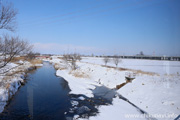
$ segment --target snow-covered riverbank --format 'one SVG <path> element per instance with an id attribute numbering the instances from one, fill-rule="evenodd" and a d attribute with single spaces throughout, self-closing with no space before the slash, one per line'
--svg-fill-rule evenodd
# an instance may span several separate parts
<path id="1" fill-rule="evenodd" d="M 42 64 L 31 64 L 30 62 L 26 61 L 22 62 L 24 61 L 20 61 L 16 63 L 10 63 L 6 65 L 8 66 L 6 66 L 0 70 L 0 73 L 4 73 L 2 74 L 0 74 L 0 113 L 2 112 L 4 108 L 7 103 L 7 102 L 17 91 L 20 86 L 24 83 L 25 73 L 29 71 L 30 70 L 34 69 L 34 66 L 42 66 Z M 7 71 L 9 72 L 6 72 Z"/>
<path id="2" fill-rule="evenodd" d="M 129 69 L 140 70 L 147 72 L 154 72 L 161 75 L 166 74 L 175 74 L 179 73 L 180 75 L 180 61 L 171 61 L 155 60 L 151 60 L 135 59 L 122 59 L 120 63 L 119 62 L 118 67 L 127 68 Z M 103 58 L 91 57 L 83 57 L 82 62 L 93 63 L 93 64 L 104 65 Z M 110 58 L 110 62 L 107 63 L 108 66 L 112 66 L 115 67 L 115 65 L 112 58 L 111 60 Z"/>
<path id="3" fill-rule="evenodd" d="M 176 116 L 163 118 L 154 115 L 154 114 L 165 115 L 169 115 L 174 114 L 178 115 L 180 112 L 180 107 L 179 109 L 180 104 L 179 97 L 180 91 L 179 87 L 180 83 L 180 74 L 179 76 L 180 71 L 179 66 L 180 66 L 180 62 L 168 61 L 162 62 L 164 61 L 136 60 L 123 60 L 118 66 L 125 68 L 136 69 L 132 71 L 136 73 L 136 79 L 131 83 L 127 84 L 116 92 L 122 95 L 128 99 L 133 103 L 151 115 L 153 115 L 158 119 L 169 120 L 174 119 L 172 118 Z M 95 86 L 99 86 L 103 85 L 109 88 L 115 88 L 116 86 L 125 82 L 125 72 L 133 72 L 130 70 L 121 70 L 113 68 L 101 66 L 104 64 L 101 58 L 83 58 L 81 62 L 77 62 L 78 69 L 73 71 L 67 67 L 63 60 L 59 59 L 58 57 L 54 56 L 49 62 L 56 63 L 56 68 L 58 69 L 56 73 L 57 75 L 62 77 L 67 80 L 72 94 L 83 94 L 89 97 L 93 96 L 91 89 L 95 89 Z M 95 117 L 90 117 L 90 119 L 96 119 L 103 120 L 111 118 L 116 119 L 126 119 L 126 114 L 136 114 L 140 115 L 140 113 L 132 106 L 116 97 L 113 100 L 113 105 L 109 106 L 101 106 L 99 109 L 99 114 Z M 158 73 L 156 74 L 151 74 L 145 73 L 148 72 Z M 114 66 L 112 62 L 107 65 Z M 135 70 L 141 70 L 146 72 L 139 72 Z M 115 111 L 119 111 L 116 115 Z M 132 67 L 128 67 L 128 63 L 130 66 Z M 134 64 L 135 68 L 132 68 Z"/>

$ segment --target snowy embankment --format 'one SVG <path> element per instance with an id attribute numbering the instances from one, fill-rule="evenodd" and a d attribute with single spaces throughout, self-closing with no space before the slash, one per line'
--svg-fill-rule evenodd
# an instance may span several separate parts
<path id="1" fill-rule="evenodd" d="M 58 57 L 53 57 L 53 59 L 49 61 L 52 63 L 55 63 L 55 68 L 57 67 L 58 69 L 56 73 L 57 76 L 60 76 L 67 80 L 69 85 L 71 89 L 71 92 L 69 93 L 76 94 L 84 94 L 89 97 L 93 97 L 92 91 L 89 89 L 93 89 L 96 87 L 94 86 L 99 86 L 104 85 L 110 88 L 115 88 L 117 84 L 120 84 L 126 81 L 124 79 L 120 79 L 124 77 L 125 71 L 120 72 L 111 68 L 101 67 L 100 65 L 96 65 L 78 62 L 76 63 L 78 67 L 76 70 L 71 70 L 71 68 L 69 67 L 67 67 L 66 63 L 61 59 L 56 58 Z M 112 81 L 113 79 L 113 83 Z"/>
<path id="2" fill-rule="evenodd" d="M 25 61 L 25 62 L 20 61 L 15 64 L 16 63 L 11 63 L 7 64 L 4 68 L 0 69 L 0 74 L 1 72 L 0 77 L 0 113 L 2 112 L 4 108 L 7 103 L 8 100 L 16 93 L 18 89 L 24 81 L 25 73 L 28 71 L 33 69 L 33 66 L 40 66 L 40 64 L 34 65 L 33 65 L 29 62 Z M 42 67 L 42 64 L 41 65 Z"/>
<path id="3" fill-rule="evenodd" d="M 150 60 L 134 59 L 122 59 L 120 63 L 119 62 L 118 67 L 132 69 L 137 70 L 141 70 L 146 72 L 150 72 L 157 73 L 161 75 L 166 74 L 180 74 L 180 61 L 171 61 L 155 60 Z M 82 62 L 93 63 L 93 64 L 104 65 L 103 58 L 91 57 L 83 57 Z M 114 65 L 112 58 L 111 61 L 106 65 L 111 66 L 115 67 L 115 63 Z"/>
<path id="4" fill-rule="evenodd" d="M 126 59 L 122 59 L 122 61 L 119 65 L 120 67 L 138 70 L 149 72 L 157 73 L 157 75 L 143 74 L 137 74 L 136 79 L 131 83 L 133 84 L 128 84 L 117 91 L 124 96 L 139 107 L 146 111 L 150 114 L 155 115 L 159 115 L 158 114 L 163 116 L 176 114 L 177 116 L 180 112 L 180 96 L 179 98 L 180 90 L 179 88 L 180 84 L 180 62 L 178 61 L 168 61 L 146 60 L 142 60 Z M 85 58 L 81 61 L 85 62 L 98 64 L 103 65 L 102 58 Z M 112 61 L 107 65 L 114 66 Z M 162 118 L 163 120 L 166 119 L 173 119 L 168 117 L 166 118 Z"/>
<path id="5" fill-rule="evenodd" d="M 149 114 L 158 119 L 165 120 L 170 120 L 176 117 L 180 112 L 180 97 L 178 96 L 180 93 L 179 84 L 180 86 L 180 62 L 170 61 L 133 60 L 123 59 L 119 66 L 125 68 L 132 69 L 136 69 L 132 71 L 136 73 L 136 79 L 131 83 L 126 84 L 124 87 L 120 88 L 117 92 L 122 95 L 128 99 L 137 106 L 145 111 Z M 62 77 L 67 80 L 70 88 L 72 90 L 71 93 L 76 94 L 83 94 L 92 97 L 93 95 L 91 89 L 95 89 L 95 86 L 99 86 L 103 85 L 109 88 L 115 88 L 116 86 L 125 82 L 125 73 L 133 70 L 121 70 L 113 68 L 101 66 L 104 64 L 102 58 L 83 58 L 81 62 L 77 62 L 78 70 L 73 71 L 66 66 L 63 60 L 62 60 L 57 57 L 53 57 L 53 59 L 49 61 L 55 64 L 56 68 L 58 69 L 56 74 Z M 120 119 L 126 119 L 127 115 L 129 115 L 131 119 L 135 119 L 144 118 L 135 108 L 126 102 L 117 97 L 113 99 L 113 105 L 107 106 L 103 106 L 99 107 L 99 114 L 95 117 L 90 117 L 90 120 L 99 119 L 99 120 Z M 158 73 L 156 74 L 151 74 L 145 72 L 149 72 Z M 107 65 L 114 66 L 112 62 Z M 141 72 L 135 70 L 147 71 Z M 171 114 L 173 116 L 167 116 Z M 135 115 L 136 116 L 131 116 L 131 115 Z"/>

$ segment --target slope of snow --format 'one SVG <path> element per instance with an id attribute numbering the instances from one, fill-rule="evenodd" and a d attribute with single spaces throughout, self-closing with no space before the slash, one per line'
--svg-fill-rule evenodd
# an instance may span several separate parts
<path id="1" fill-rule="evenodd" d="M 94 89 L 95 87 L 93 86 L 98 85 L 102 85 L 106 86 L 110 88 L 115 88 L 116 86 L 117 85 L 122 83 L 125 82 L 125 79 L 123 79 L 126 71 L 119 72 L 118 70 L 115 70 L 111 68 L 102 67 L 98 65 L 87 64 L 85 63 L 77 62 L 79 68 L 73 71 L 70 69 L 61 70 L 57 70 L 56 75 L 59 76 L 63 77 L 64 79 L 68 81 L 70 89 L 71 89 L 71 93 L 78 94 L 84 94 L 90 97 L 91 96 L 92 98 L 92 93 L 90 89 Z M 80 76 L 81 77 L 76 77 L 76 76 Z M 57 62 L 57 60 L 54 61 Z"/>
<path id="2" fill-rule="evenodd" d="M 155 115 L 153 114 L 167 115 L 174 114 L 178 115 L 180 112 L 180 96 L 179 98 L 180 91 L 179 87 L 180 83 L 180 76 L 166 76 L 162 77 L 158 76 L 150 76 L 144 75 L 142 76 L 137 76 L 135 80 L 131 83 L 130 83 L 118 90 L 118 92 L 124 96 L 139 107 L 141 108 L 150 114 Z M 162 120 L 167 120 L 170 118 L 164 118 Z"/>
<path id="3" fill-rule="evenodd" d="M 64 79 L 68 81 L 68 84 L 71 90 L 71 92 L 69 93 L 76 94 L 84 94 L 89 97 L 93 97 L 92 91 L 90 89 L 94 89 L 95 88 L 94 86 L 96 83 L 92 81 L 90 81 L 86 79 L 80 78 L 76 78 L 71 75 L 68 74 L 68 71 L 61 70 L 57 70 L 56 75 L 59 76 L 63 77 Z M 89 89 L 87 89 L 88 87 Z"/>
<path id="4" fill-rule="evenodd" d="M 116 120 L 120 120 L 131 119 L 126 116 L 129 115 L 139 115 L 140 117 L 141 113 L 140 115 L 139 112 L 133 107 L 128 103 L 118 98 L 114 98 L 113 101 L 113 105 L 105 106 L 101 106 L 99 109 L 100 114 L 94 117 L 90 117 L 90 119 L 88 120 L 112 120 L 110 119 Z M 139 120 L 139 118 L 130 118 L 134 120 Z M 145 118 L 140 119 L 143 120 L 145 120 Z"/>
<path id="5" fill-rule="evenodd" d="M 92 97 L 92 91 L 89 89 L 93 89 L 95 88 L 95 84 L 96 86 L 100 85 L 104 85 L 110 88 L 115 88 L 117 84 L 121 84 L 121 83 L 125 82 L 125 80 L 120 78 L 125 74 L 125 72 L 121 72 L 121 73 L 116 70 L 114 70 L 110 68 L 102 67 L 98 65 L 87 64 L 79 62 L 77 63 L 79 67 L 79 68 L 74 71 L 69 70 L 71 69 L 61 70 L 57 70 L 56 75 L 59 76 L 63 77 L 64 79 L 68 81 L 69 86 L 71 90 L 71 93 L 78 94 L 84 94 L 88 96 L 88 97 Z M 113 82 L 110 81 L 114 80 L 113 81 Z M 78 76 L 80 77 L 75 77 Z"/>
<path id="6" fill-rule="evenodd" d="M 179 62 L 171 61 L 167 61 L 135 60 L 131 60 L 123 59 L 119 66 L 121 67 L 140 70 L 144 71 L 153 72 L 159 73 L 160 75 L 147 74 L 139 73 L 136 74 L 136 79 L 131 83 L 126 84 L 125 86 L 118 90 L 118 93 L 121 94 L 128 99 L 133 103 L 150 114 L 165 114 L 167 115 L 172 113 L 176 115 L 180 113 L 180 101 L 179 97 L 180 91 L 179 87 L 180 83 L 180 70 L 178 69 L 180 64 Z M 72 90 L 71 93 L 78 94 L 83 94 L 92 97 L 93 95 L 90 89 L 94 89 L 96 87 L 93 85 L 99 85 L 99 86 L 103 85 L 110 88 L 115 88 L 116 86 L 125 82 L 125 73 L 129 71 L 124 71 L 112 68 L 102 67 L 103 63 L 104 65 L 102 58 L 88 58 L 86 57 L 82 59 L 82 62 L 77 62 L 78 69 L 74 71 L 70 69 L 59 69 L 56 74 L 64 78 L 68 81 L 70 89 Z M 109 118 L 114 119 L 125 119 L 124 115 L 129 113 L 132 114 L 136 114 L 136 111 L 134 109 L 131 105 L 124 103 L 122 100 L 115 98 L 112 106 L 101 106 L 99 109 L 100 112 L 98 116 L 94 117 L 90 117 L 90 119 L 109 120 Z M 60 68 L 64 62 L 56 57 L 49 61 L 53 63 L 59 64 Z M 170 120 L 176 117 L 175 116 L 171 118 L 162 118 L 165 120 Z M 108 65 L 114 66 L 114 63 L 108 63 Z M 116 110 L 120 113 L 115 113 Z M 156 117 L 158 119 L 162 119 L 157 117 Z M 139 111 L 137 114 L 140 114 Z"/>
<path id="7" fill-rule="evenodd" d="M 71 90 L 70 94 L 83 94 L 89 97 L 93 97 L 93 94 L 91 89 L 95 89 L 95 86 L 99 86 L 104 85 L 109 87 L 110 88 L 115 88 L 117 84 L 120 84 L 126 81 L 124 79 L 120 79 L 120 77 L 123 77 L 124 73 L 124 72 L 121 73 L 117 71 L 110 68 L 102 67 L 98 65 L 86 64 L 78 62 L 79 69 L 76 70 L 70 73 L 71 70 L 57 70 L 56 75 L 59 76 L 63 77 L 64 79 L 68 81 L 68 84 Z M 137 109 L 133 107 L 133 106 L 122 100 L 118 98 L 114 98 L 113 105 L 109 106 L 102 106 L 99 108 L 100 114 L 96 117 L 89 118 L 93 120 L 95 119 L 104 120 L 109 120 L 109 118 L 118 119 L 125 118 L 125 113 L 130 114 L 136 114 L 140 115 L 141 113 L 137 111 Z M 73 76 L 73 73 L 83 73 L 90 76 L 84 78 L 78 77 Z M 115 114 L 111 114 L 118 110 L 119 112 Z M 56 63 L 59 60 L 55 60 Z M 52 59 L 51 63 L 53 61 Z M 113 82 L 110 81 L 114 80 L 113 81 Z M 108 115 L 107 113 L 108 111 Z M 102 112 L 102 116 L 101 114 Z"/>

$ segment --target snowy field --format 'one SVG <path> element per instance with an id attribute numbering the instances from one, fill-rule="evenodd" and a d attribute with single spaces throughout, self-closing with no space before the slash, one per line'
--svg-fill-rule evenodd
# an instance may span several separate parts
<path id="1" fill-rule="evenodd" d="M 155 74 L 136 73 L 136 79 L 131 83 L 126 84 L 124 87 L 120 88 L 117 92 L 125 97 L 134 104 L 140 108 L 145 111 L 150 115 L 159 120 L 171 120 L 175 118 L 180 112 L 180 96 L 179 98 L 180 90 L 179 88 L 180 84 L 180 62 L 174 61 L 163 61 L 147 60 L 143 60 L 123 59 L 121 63 L 117 66 L 119 67 L 156 73 L 158 74 Z M 74 70 L 71 70 L 64 61 L 55 56 L 49 62 L 56 63 L 55 65 L 58 69 L 56 74 L 62 77 L 67 80 L 70 88 L 72 90 L 71 93 L 76 94 L 83 94 L 89 97 L 93 97 L 92 91 L 89 89 L 93 89 L 97 86 L 101 86 L 103 85 L 109 88 L 115 88 L 116 86 L 125 82 L 125 74 L 130 70 L 120 70 L 113 68 L 103 67 L 104 62 L 103 62 L 102 58 L 98 58 L 84 57 L 81 62 L 77 62 L 78 69 Z M 113 105 L 107 106 L 103 106 L 99 107 L 99 114 L 95 117 L 90 117 L 90 120 L 103 120 L 116 119 L 114 120 L 122 119 L 126 119 L 127 116 L 125 115 L 143 115 L 139 112 L 132 106 L 126 102 L 117 97 L 113 99 Z M 111 60 L 111 63 L 106 64 L 109 66 L 115 66 Z M 127 118 L 128 119 L 137 119 L 131 116 L 133 118 Z M 140 119 L 145 119 L 144 117 Z"/>
<path id="2" fill-rule="evenodd" d="M 140 70 L 148 72 L 154 72 L 160 74 L 180 74 L 180 61 L 171 61 L 155 60 L 149 60 L 133 59 L 122 59 L 120 63 L 119 62 L 118 67 L 126 68 L 131 69 Z M 82 62 L 86 62 L 95 64 L 104 65 L 103 58 L 89 57 L 83 57 Z M 109 63 L 106 65 L 110 66 L 114 66 L 115 68 L 115 65 L 113 61 L 113 59 L 111 59 Z"/>

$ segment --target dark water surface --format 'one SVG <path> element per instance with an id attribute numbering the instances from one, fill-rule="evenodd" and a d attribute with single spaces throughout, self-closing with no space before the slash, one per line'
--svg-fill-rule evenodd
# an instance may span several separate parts
<path id="1" fill-rule="evenodd" d="M 97 115 L 98 111 L 98 107 L 101 105 L 105 105 L 110 104 L 112 103 L 112 99 L 115 95 L 115 91 L 102 86 L 103 87 L 96 87 L 96 89 L 92 90 L 95 97 L 91 98 L 86 97 L 88 96 L 83 95 L 79 95 L 69 94 L 70 90 L 67 82 L 62 78 L 55 75 L 56 71 L 53 66 L 49 63 L 45 61 L 43 66 L 32 73 L 29 73 L 27 80 L 27 83 L 19 89 L 19 90 L 15 95 L 9 102 L 9 104 L 5 107 L 4 111 L 0 114 L 0 120 L 32 120 L 30 119 L 37 120 L 72 120 L 76 114 L 76 118 L 88 118 L 89 116 L 93 116 Z"/>
<path id="2" fill-rule="evenodd" d="M 68 83 L 62 78 L 55 76 L 55 70 L 53 66 L 47 62 L 44 62 L 44 66 L 36 70 L 34 73 L 30 73 L 27 83 L 23 86 L 22 86 L 9 103 L 3 112 L 0 116 L 0 119 L 52 119 L 58 119 L 62 120 L 65 119 L 64 113 L 69 110 L 69 107 L 71 107 L 70 99 L 68 96 L 68 92 L 69 94 L 70 90 L 68 86 Z"/>

